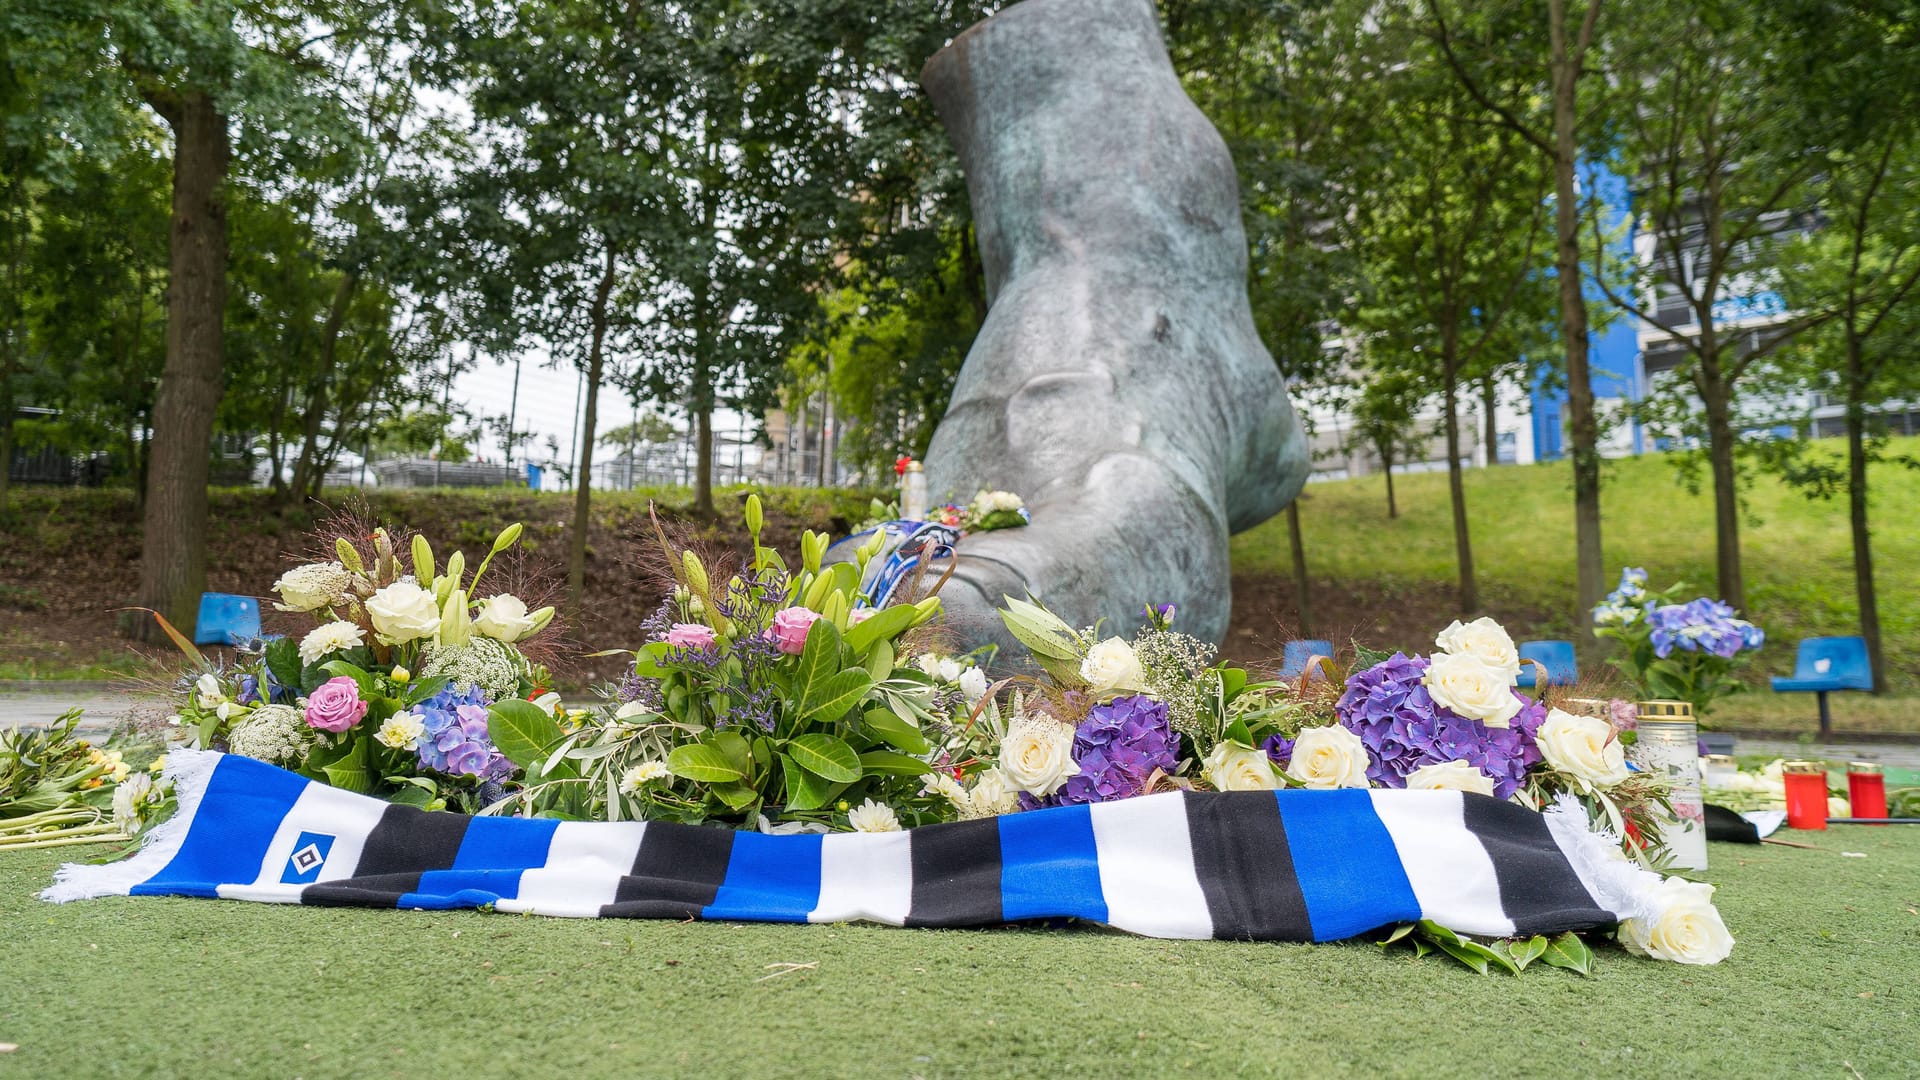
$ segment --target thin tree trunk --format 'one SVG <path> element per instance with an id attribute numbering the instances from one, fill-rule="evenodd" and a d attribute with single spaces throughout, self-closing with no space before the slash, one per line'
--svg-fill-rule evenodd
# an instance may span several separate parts
<path id="1" fill-rule="evenodd" d="M 1444 361 L 1444 422 L 1448 461 L 1448 476 L 1459 579 L 1459 597 L 1462 614 L 1473 614 L 1479 606 L 1465 502 L 1463 472 L 1460 463 L 1460 429 L 1458 421 L 1458 381 L 1454 361 L 1450 358 Z"/>
<path id="2" fill-rule="evenodd" d="M 1867 453 L 1864 440 L 1865 408 L 1862 392 L 1865 382 L 1861 343 L 1850 324 L 1848 328 L 1846 428 L 1848 447 L 1848 500 L 1860 628 L 1867 650 L 1875 694 L 1883 693 L 1885 686 L 1881 627 L 1878 611 L 1869 522 Z"/>
<path id="3" fill-rule="evenodd" d="M 1480 392 L 1483 415 L 1483 435 L 1486 467 L 1492 468 L 1499 463 L 1498 446 L 1498 433 L 1495 414 L 1498 394 L 1498 382 L 1496 376 L 1490 373 L 1482 379 Z"/>
<path id="4" fill-rule="evenodd" d="M 587 543 L 591 520 L 591 466 L 596 434 L 598 392 L 604 369 L 604 342 L 607 328 L 609 296 L 614 283 L 616 258 L 610 245 L 605 253 L 605 265 L 602 277 L 597 285 L 590 314 L 591 333 L 578 457 L 568 575 L 570 602 L 573 610 L 580 610 L 584 599 Z"/>
<path id="5" fill-rule="evenodd" d="M 1311 593 L 1300 518 L 1299 495 L 1288 505 L 1286 510 L 1298 617 L 1298 636 L 1304 638 L 1312 636 Z"/>
<path id="6" fill-rule="evenodd" d="M 295 497 L 302 498 L 318 494 L 324 470 L 316 471 L 321 433 L 329 406 L 338 343 L 347 313 L 359 282 L 359 272 L 349 270 L 338 282 L 321 339 L 318 376 L 312 384 L 303 419 L 303 443 L 296 462 L 291 491 Z"/>
<path id="7" fill-rule="evenodd" d="M 1735 461 L 1735 432 L 1731 414 L 1730 391 L 1720 377 L 1717 350 L 1711 327 L 1703 324 L 1700 362 L 1702 366 L 1695 388 L 1700 392 L 1707 424 L 1708 451 L 1713 487 L 1717 585 L 1721 600 L 1738 609 L 1745 610 L 1744 587 L 1739 547 L 1739 499 Z"/>
<path id="8" fill-rule="evenodd" d="M 14 440 L 13 419 L 14 407 L 10 401 L 0 401 L 0 409 L 4 409 L 4 414 L 0 416 L 0 519 L 7 514 L 10 491 L 10 474 Z"/>
<path id="9" fill-rule="evenodd" d="M 1393 470 L 1393 457 L 1390 449 L 1384 447 L 1381 454 L 1386 488 L 1387 506 L 1390 519 L 1397 519 L 1397 504 L 1394 485 Z"/>
<path id="10" fill-rule="evenodd" d="M 1566 353 L 1568 441 L 1574 488 L 1577 590 L 1574 626 L 1584 626 L 1606 589 L 1601 530 L 1601 480 L 1598 429 L 1589 366 L 1589 324 L 1579 256 L 1579 224 L 1575 170 L 1579 155 L 1576 134 L 1578 81 L 1582 74 L 1580 58 L 1570 55 L 1566 29 L 1566 0 L 1548 0 L 1551 46 L 1556 237 L 1556 270 L 1560 293 L 1561 330 Z M 1585 24 L 1592 27 L 1599 0 L 1591 0 Z"/>
<path id="11" fill-rule="evenodd" d="M 139 604 L 159 612 L 184 631 L 191 634 L 206 576 L 207 489 L 213 425 L 222 390 L 223 326 L 228 246 L 224 180 L 231 152 L 227 120 L 204 91 L 185 91 L 159 109 L 174 131 L 174 149 L 166 360 L 154 403 L 149 441 Z M 135 635 L 151 639 L 157 630 L 149 620 L 134 620 Z"/>

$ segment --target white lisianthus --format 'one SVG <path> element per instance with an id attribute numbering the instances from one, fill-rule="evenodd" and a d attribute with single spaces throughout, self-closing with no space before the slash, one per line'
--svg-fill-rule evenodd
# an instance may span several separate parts
<path id="1" fill-rule="evenodd" d="M 298 652 L 303 663 L 312 666 L 331 653 L 346 651 L 364 644 L 364 633 L 361 627 L 353 623 L 344 621 L 334 621 L 319 626 L 304 636 L 299 645 Z"/>
<path id="2" fill-rule="evenodd" d="M 1606 788 L 1621 783 L 1629 777 L 1623 750 L 1610 723 L 1602 718 L 1574 715 L 1556 708 L 1551 710 L 1536 734 L 1536 741 L 1546 762 L 1550 767 L 1592 787 Z"/>
<path id="3" fill-rule="evenodd" d="M 977 775 L 971 788 L 966 794 L 966 803 L 961 809 L 963 818 L 974 819 L 1013 813 L 1019 808 L 1018 791 L 1004 771 L 998 768 L 991 768 Z"/>
<path id="4" fill-rule="evenodd" d="M 953 683 L 959 680 L 965 669 L 957 660 L 931 653 L 925 653 L 916 658 L 916 666 L 924 673 L 944 683 Z"/>
<path id="5" fill-rule="evenodd" d="M 976 703 L 989 692 L 989 681 L 984 671 L 978 668 L 969 668 L 960 674 L 957 682 L 969 706 Z"/>
<path id="6" fill-rule="evenodd" d="M 1365 788 L 1369 786 L 1367 777 L 1368 757 L 1366 747 L 1357 734 L 1338 724 L 1301 730 L 1295 741 L 1287 772 L 1288 776 L 1310 788 Z"/>
<path id="7" fill-rule="evenodd" d="M 967 794 L 965 789 L 952 774 L 944 770 L 935 770 L 923 784 L 923 794 L 934 795 L 944 798 L 956 809 L 964 811 L 967 806 Z"/>
<path id="8" fill-rule="evenodd" d="M 902 827 L 894 810 L 890 807 L 868 798 L 848 813 L 849 826 L 856 832 L 874 833 L 900 831 Z"/>
<path id="9" fill-rule="evenodd" d="M 1507 727 L 1522 706 L 1522 701 L 1512 688 L 1513 680 L 1503 671 L 1494 668 L 1474 654 L 1441 652 L 1431 655 L 1423 680 L 1434 702 L 1463 717 L 1482 721 L 1490 727 Z"/>
<path id="10" fill-rule="evenodd" d="M 514 643 L 536 632 L 535 622 L 523 600 L 510 594 L 499 594 L 484 600 L 480 615 L 473 622 L 473 630 L 482 635 L 506 643 Z"/>
<path id="11" fill-rule="evenodd" d="M 203 707 L 211 708 L 227 700 L 224 690 L 216 674 L 209 672 L 199 676 L 194 685 L 196 703 Z"/>
<path id="12" fill-rule="evenodd" d="M 383 721 L 374 738 L 383 745 L 396 750 L 416 750 L 425 736 L 424 719 L 412 711 L 402 711 Z"/>
<path id="13" fill-rule="evenodd" d="M 431 592 L 409 581 L 398 581 L 375 592 L 365 604 L 377 635 L 384 644 L 394 645 L 434 636 L 439 627 L 440 611 Z"/>
<path id="14" fill-rule="evenodd" d="M 345 598 L 351 578 L 342 564 L 337 562 L 311 564 L 294 568 L 281 576 L 272 587 L 283 599 L 275 605 L 278 610 L 304 613 L 315 611 L 337 604 Z"/>
<path id="15" fill-rule="evenodd" d="M 1424 764 L 1406 776 L 1406 788 L 1412 790 L 1445 790 L 1477 793 L 1490 796 L 1494 794 L 1494 781 L 1489 775 L 1465 761 Z"/>
<path id="16" fill-rule="evenodd" d="M 1090 685 L 1095 694 L 1102 697 L 1141 689 L 1146 676 L 1136 653 L 1128 642 L 1116 636 L 1104 640 L 1094 645 L 1080 665 L 1080 674 Z"/>
<path id="17" fill-rule="evenodd" d="M 647 784 L 669 778 L 670 771 L 664 761 L 650 760 L 631 767 L 623 773 L 620 785 L 621 792 L 625 794 L 634 794 Z"/>
<path id="18" fill-rule="evenodd" d="M 1657 889 L 1656 898 L 1661 910 L 1657 918 L 1650 921 L 1628 919 L 1620 924 L 1618 937 L 1623 946 L 1635 954 L 1686 964 L 1707 965 L 1718 963 L 1730 954 L 1734 941 L 1712 901 L 1714 886 L 1669 876 Z"/>
<path id="19" fill-rule="evenodd" d="M 1262 750 L 1249 748 L 1233 742 L 1222 741 L 1215 746 L 1202 763 L 1201 775 L 1206 782 L 1218 791 L 1269 790 L 1280 787 L 1280 778 L 1270 759 Z"/>
<path id="20" fill-rule="evenodd" d="M 1013 787 L 1038 797 L 1050 796 L 1068 779 L 1081 771 L 1071 755 L 1074 728 L 1045 714 L 1034 714 L 1016 719 L 1010 726 L 1003 741 L 999 758 L 1000 769 Z"/>
<path id="21" fill-rule="evenodd" d="M 982 489 L 974 497 L 971 508 L 977 516 L 984 516 L 1001 511 L 1016 512 L 1023 508 L 1025 504 L 1019 495 L 1008 491 L 993 491 Z"/>
<path id="22" fill-rule="evenodd" d="M 1470 623 L 1453 622 L 1436 637 L 1436 644 L 1440 651 L 1451 654 L 1474 656 L 1494 670 L 1505 674 L 1508 685 L 1512 685 L 1520 673 L 1520 661 L 1515 644 L 1509 634 L 1499 623 L 1488 617 L 1482 617 Z"/>

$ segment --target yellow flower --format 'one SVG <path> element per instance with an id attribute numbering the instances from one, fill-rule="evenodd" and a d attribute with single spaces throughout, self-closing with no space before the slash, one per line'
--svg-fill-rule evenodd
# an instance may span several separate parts
<path id="1" fill-rule="evenodd" d="M 157 775 L 165 769 L 167 762 L 167 755 L 162 754 L 150 764 L 149 769 L 151 772 Z"/>

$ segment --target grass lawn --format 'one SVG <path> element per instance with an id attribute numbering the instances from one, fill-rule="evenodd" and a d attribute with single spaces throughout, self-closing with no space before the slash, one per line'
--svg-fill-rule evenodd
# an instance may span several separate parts
<path id="1" fill-rule="evenodd" d="M 1836 829 L 1788 836 L 1818 848 L 1714 846 L 1710 877 L 1738 945 L 1726 964 L 1700 969 L 1640 960 L 1602 945 L 1592 980 L 1554 969 L 1482 978 L 1448 962 L 1358 944 L 1322 946 L 1156 941 L 1091 930 L 912 931 L 875 927 L 576 921 L 471 913 L 434 914 L 283 907 L 182 899 L 109 899 L 53 908 L 31 898 L 61 859 L 58 852 L 0 854 L 0 925 L 7 943 L 0 995 L 1 1076 L 444 1077 L 1248 1075 L 1385 1076 L 1912 1075 L 1920 1049 L 1920 829 Z"/>
<path id="2" fill-rule="evenodd" d="M 1794 645 L 1805 636 L 1859 633 L 1845 501 L 1815 502 L 1771 477 L 1748 471 L 1741 541 L 1751 617 L 1766 629 L 1770 640 L 1755 669 L 1783 674 L 1790 670 Z M 1561 463 L 1468 470 L 1465 477 L 1471 536 L 1481 589 L 1489 598 L 1550 613 L 1540 624 L 1518 628 L 1525 636 L 1574 637 L 1573 509 L 1570 471 Z M 1311 573 L 1317 580 L 1415 585 L 1451 584 L 1457 578 L 1445 473 L 1395 476 L 1400 517 L 1387 518 L 1383 475 L 1311 485 L 1307 488 L 1301 521 Z M 1689 493 L 1664 454 L 1606 462 L 1603 493 L 1603 539 L 1609 576 L 1625 565 L 1646 566 L 1657 585 L 1684 579 L 1703 593 L 1713 593 L 1715 548 L 1711 492 Z M 1920 694 L 1920 528 L 1920 472 L 1885 463 L 1870 473 L 1877 580 L 1892 687 L 1902 695 Z M 1233 539 L 1236 573 L 1290 574 L 1285 519 L 1276 518 Z M 1920 454 L 1920 437 L 1891 440 L 1890 454 Z M 1812 716 L 1811 696 L 1801 695 L 1764 711 L 1798 708 Z M 1854 708 L 1862 698 L 1836 695 L 1836 711 Z M 1746 705 L 1730 701 L 1729 715 Z M 1837 454 L 1839 442 L 1821 446 Z"/>

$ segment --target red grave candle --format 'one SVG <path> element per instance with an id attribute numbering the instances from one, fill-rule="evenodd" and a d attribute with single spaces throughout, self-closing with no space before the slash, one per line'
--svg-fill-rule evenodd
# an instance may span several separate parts
<path id="1" fill-rule="evenodd" d="M 1882 767 L 1876 763 L 1853 762 L 1849 764 L 1848 781 L 1852 816 L 1856 818 L 1886 818 L 1889 814 Z"/>
<path id="2" fill-rule="evenodd" d="M 1828 796 L 1825 769 L 1817 762 L 1795 761 L 1782 766 L 1788 827 L 1803 830 L 1826 830 L 1827 824 Z"/>

